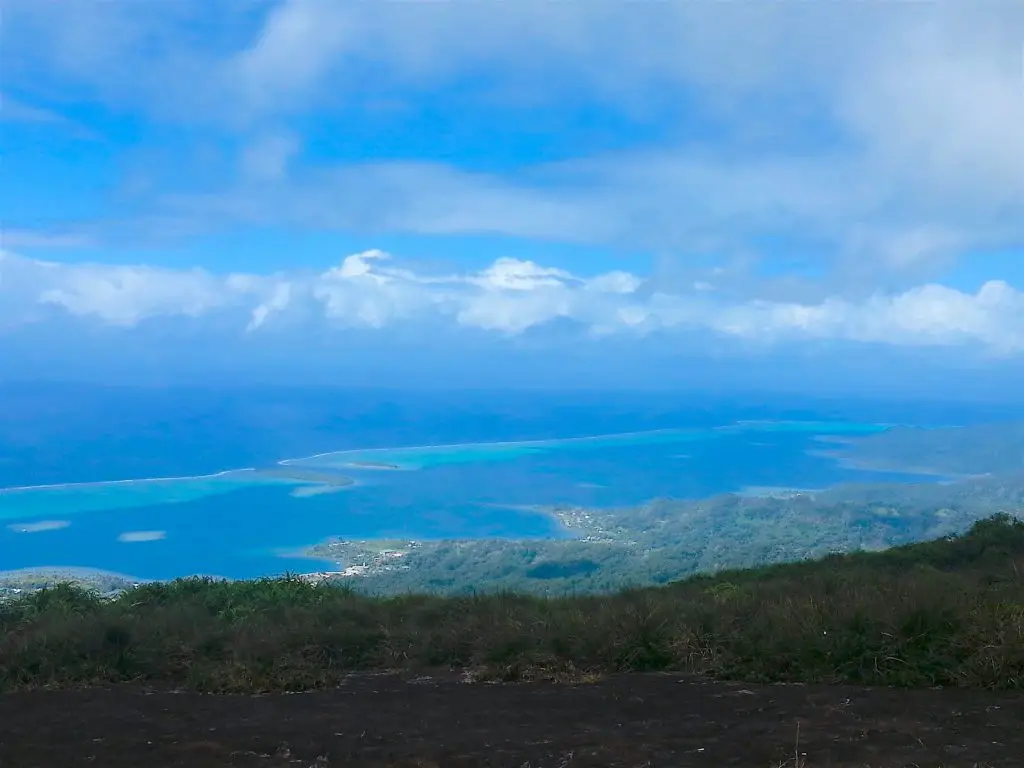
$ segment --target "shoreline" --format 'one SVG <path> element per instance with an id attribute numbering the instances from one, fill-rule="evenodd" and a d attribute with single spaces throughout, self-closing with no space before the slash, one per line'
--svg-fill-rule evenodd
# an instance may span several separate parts
<path id="1" fill-rule="evenodd" d="M 451 449 L 477 447 L 492 447 L 543 446 L 568 443 L 576 443 L 659 434 L 698 435 L 703 432 L 711 435 L 717 432 L 738 431 L 759 425 L 778 425 L 811 424 L 822 426 L 843 424 L 844 422 L 821 422 L 786 420 L 775 421 L 763 420 L 741 420 L 731 423 L 712 427 L 690 428 L 669 428 L 608 433 L 583 436 L 537 440 L 487 441 L 345 449 L 337 451 L 328 451 L 305 456 L 277 460 L 271 467 L 262 469 L 255 467 L 235 468 L 188 476 L 164 476 L 92 481 L 78 481 L 62 483 L 0 487 L 0 494 L 40 490 L 51 490 L 87 486 L 120 485 L 217 479 L 240 473 L 272 472 L 274 467 L 289 467 L 302 462 L 329 456 L 339 456 L 359 454 L 375 454 L 397 451 Z M 351 462 L 351 468 L 370 470 L 402 468 L 400 464 L 364 462 Z M 878 424 L 872 425 L 887 429 L 900 425 Z"/>
<path id="2" fill-rule="evenodd" d="M 744 486 L 732 494 L 741 498 L 786 499 L 802 496 L 812 496 L 829 491 L 832 488 L 807 488 L 780 486 Z"/>
<path id="3" fill-rule="evenodd" d="M 552 438 L 541 440 L 497 441 L 484 441 L 460 443 L 448 443 L 370 448 L 358 448 L 324 452 L 302 457 L 281 460 L 277 463 L 283 465 L 331 456 L 339 456 L 357 454 L 382 453 L 393 451 L 432 450 L 478 447 L 483 446 L 498 447 L 540 446 L 573 442 L 582 442 L 642 435 L 673 433 L 682 434 L 701 431 L 694 429 L 670 428 L 603 434 L 564 438 Z"/>
<path id="4" fill-rule="evenodd" d="M 277 557 L 320 564 L 319 568 L 301 571 L 289 569 L 261 575 L 231 578 L 209 574 L 180 574 L 170 578 L 140 578 L 114 571 L 85 566 L 32 566 L 0 571 L 0 598 L 16 586 L 11 583 L 20 579 L 52 582 L 69 581 L 94 588 L 97 581 L 114 580 L 128 584 L 169 583 L 178 579 L 201 578 L 230 581 L 244 581 L 265 578 L 281 578 L 287 575 L 304 580 L 317 582 L 335 578 L 372 576 L 397 568 L 409 568 L 407 557 L 414 553 L 430 553 L 434 548 L 447 544 L 469 544 L 487 541 L 511 543 L 575 541 L 580 543 L 632 547 L 637 543 L 621 525 L 605 526 L 601 508 L 574 504 L 507 504 L 489 503 L 484 506 L 528 512 L 548 518 L 554 525 L 556 535 L 506 538 L 490 536 L 455 539 L 388 535 L 354 539 L 332 536 L 312 544 L 279 549 L 274 553 Z M 752 499 L 776 498 L 785 500 L 801 496 L 814 497 L 844 486 L 840 484 L 821 488 L 804 488 L 761 486 L 747 486 L 735 491 L 708 497 L 729 496 Z M 992 475 L 969 475 L 950 482 L 984 479 Z M 326 487 L 325 493 L 341 489 Z"/>
<path id="5" fill-rule="evenodd" d="M 256 467 L 223 470 L 218 472 L 191 476 L 169 476 L 112 480 L 88 481 L 81 481 L 22 486 L 12 486 L 0 488 L 0 495 L 7 493 L 38 490 L 49 490 L 87 486 L 118 485 L 153 483 L 160 482 L 177 482 L 193 480 L 199 480 L 216 479 L 235 474 L 260 472 Z"/>
<path id="6" fill-rule="evenodd" d="M 554 444 L 558 443 L 590 441 L 610 438 L 665 433 L 683 433 L 689 430 L 667 428 L 619 433 L 611 433 L 569 438 L 554 438 L 543 440 L 515 441 L 486 441 L 463 443 L 435 444 L 346 449 L 338 451 L 330 451 L 299 457 L 280 459 L 268 468 L 251 467 L 221 470 L 217 472 L 186 476 L 163 476 L 91 481 L 78 481 L 32 485 L 0 487 L 0 493 L 67 488 L 86 486 L 138 484 L 157 482 L 176 482 L 192 480 L 216 479 L 238 473 L 272 472 L 274 467 L 289 467 L 297 463 L 328 456 L 374 453 L 405 450 L 431 450 L 449 448 L 465 448 L 477 446 L 492 446 L 499 447 Z M 355 469 L 401 469 L 400 465 L 387 463 L 379 464 L 372 462 L 352 462 L 351 467 Z"/>
<path id="7" fill-rule="evenodd" d="M 90 486 L 105 486 L 179 482 L 222 479 L 235 475 L 254 475 L 269 483 L 290 483 L 298 485 L 306 485 L 321 484 L 336 487 L 349 487 L 358 483 L 354 478 L 339 478 L 335 480 L 314 480 L 304 479 L 296 476 L 302 469 L 296 470 L 296 474 L 290 474 L 276 469 L 279 463 L 267 468 L 249 467 L 224 470 L 212 473 L 188 476 L 165 476 L 111 480 L 86 481 L 20 486 L 9 486 L 0 488 L 0 495 L 32 491 L 53 490 Z"/>

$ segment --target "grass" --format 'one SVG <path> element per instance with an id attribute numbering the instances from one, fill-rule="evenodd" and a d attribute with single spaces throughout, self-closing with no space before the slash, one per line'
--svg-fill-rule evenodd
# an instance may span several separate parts
<path id="1" fill-rule="evenodd" d="M 900 547 L 885 552 L 830 556 L 821 560 L 693 578 L 672 585 L 600 596 L 549 599 L 507 593 L 453 598 L 416 595 L 377 599 L 327 584 L 315 585 L 291 578 L 235 582 L 192 579 L 136 587 L 111 600 L 66 583 L 0 604 L 0 690 L 136 681 L 211 691 L 264 691 L 301 690 L 334 685 L 354 671 L 457 668 L 478 679 L 578 679 L 615 672 L 668 670 L 752 681 L 827 682 L 906 686 L 1024 687 L 1024 523 L 1002 514 L 979 522 L 961 537 Z"/>

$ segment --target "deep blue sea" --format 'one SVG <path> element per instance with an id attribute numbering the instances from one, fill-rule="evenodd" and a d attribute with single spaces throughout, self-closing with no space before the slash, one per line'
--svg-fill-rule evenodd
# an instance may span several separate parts
<path id="1" fill-rule="evenodd" d="M 920 477 L 852 470 L 812 453 L 822 435 L 856 436 L 884 429 L 886 424 L 952 424 L 987 418 L 981 409 L 899 403 L 785 401 L 779 398 L 716 398 L 705 395 L 561 393 L 398 393 L 335 390 L 135 389 L 40 385 L 0 388 L 0 489 L 0 570 L 47 566 L 96 568 L 146 579 L 205 573 L 234 578 L 317 570 L 326 564 L 294 556 L 296 550 L 331 537 L 374 538 L 556 537 L 564 535 L 550 518 L 527 507 L 566 503 L 594 506 L 633 505 L 661 496 L 693 498 L 763 486 L 818 488 L 842 482 L 921 481 Z M 357 484 L 328 493 L 308 493 L 311 484 L 273 478 L 246 470 L 278 467 L 345 474 Z"/>

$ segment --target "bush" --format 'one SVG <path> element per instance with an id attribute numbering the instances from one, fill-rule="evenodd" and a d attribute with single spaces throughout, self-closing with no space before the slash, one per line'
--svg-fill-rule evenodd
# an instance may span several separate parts
<path id="1" fill-rule="evenodd" d="M 559 678 L 619 671 L 669 670 L 762 681 L 844 682 L 909 686 L 976 686 L 1014 689 L 1024 686 L 1024 574 L 1014 567 L 1024 553 L 1024 523 L 1001 514 L 979 522 L 964 535 L 880 552 L 829 556 L 821 560 L 703 576 L 664 586 L 600 596 L 544 598 L 506 593 L 472 597 L 405 596 L 376 599 L 328 584 L 312 585 L 294 577 L 238 582 L 191 579 L 136 587 L 111 600 L 64 583 L 0 605 L 0 689 L 138 681 L 161 682 L 202 690 L 233 691 L 299 690 L 338 684 L 351 671 L 440 667 L 462 668 L 500 679 Z"/>

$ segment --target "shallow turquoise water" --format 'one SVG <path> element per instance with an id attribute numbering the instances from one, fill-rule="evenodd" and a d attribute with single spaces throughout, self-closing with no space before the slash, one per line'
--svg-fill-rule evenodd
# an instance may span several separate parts
<path id="1" fill-rule="evenodd" d="M 243 470 L 208 476 L 24 488 L 0 491 L 0 570 L 45 566 L 91 567 L 152 579 L 199 573 L 237 577 L 319 569 L 326 564 L 292 556 L 296 550 L 334 536 L 354 538 L 396 538 L 557 537 L 565 535 L 551 518 L 530 509 L 536 505 L 575 504 L 594 507 L 635 505 L 659 496 L 698 497 L 755 486 L 821 487 L 843 481 L 919 479 L 849 469 L 808 451 L 819 436 L 861 435 L 886 428 L 882 425 L 835 422 L 775 422 L 761 421 L 695 428 L 676 428 L 574 438 L 351 450 L 285 460 L 290 470 L 339 470 L 358 480 L 355 486 L 320 495 L 295 496 L 302 484 Z M 396 465 L 401 471 L 353 467 L 361 462 Z"/>
<path id="2" fill-rule="evenodd" d="M 400 469 L 417 470 L 441 466 L 510 461 L 526 457 L 570 451 L 597 451 L 612 447 L 677 444 L 691 441 L 712 439 L 716 436 L 714 430 L 680 430 L 676 429 L 546 440 L 403 447 L 361 450 L 346 450 L 286 461 L 289 467 L 356 469 L 360 463 L 393 465 Z"/>
<path id="3" fill-rule="evenodd" d="M 279 463 L 293 470 L 344 469 L 356 477 L 391 467 L 406 471 L 426 470 L 439 467 L 514 461 L 566 453 L 594 453 L 619 448 L 638 448 L 646 446 L 676 446 L 695 442 L 722 439 L 727 435 L 751 435 L 759 433 L 790 433 L 810 435 L 861 435 L 884 430 L 886 426 L 835 422 L 746 422 L 710 429 L 672 429 L 549 440 L 460 444 L 340 451 L 301 458 L 285 459 Z M 29 520 L 38 518 L 186 503 L 250 488 L 312 485 L 316 484 L 262 475 L 249 468 L 203 476 L 176 478 L 154 478 L 0 489 L 0 520 Z"/>
<path id="4" fill-rule="evenodd" d="M 548 440 L 482 443 L 340 451 L 285 461 L 291 467 L 328 468 L 349 468 L 360 463 L 377 463 L 394 465 L 400 469 L 413 470 L 442 466 L 513 460 L 528 456 L 573 451 L 599 451 L 607 448 L 678 444 L 715 439 L 726 433 L 787 432 L 818 435 L 863 435 L 885 430 L 887 425 L 834 422 L 756 422 L 750 421 L 715 428 L 695 429 L 671 429 Z"/>
<path id="5" fill-rule="evenodd" d="M 0 521 L 73 516 L 91 512 L 123 510 L 161 505 L 182 504 L 253 487 L 299 485 L 283 480 L 258 476 L 250 471 L 217 476 L 161 479 L 148 479 L 0 489 Z"/>

